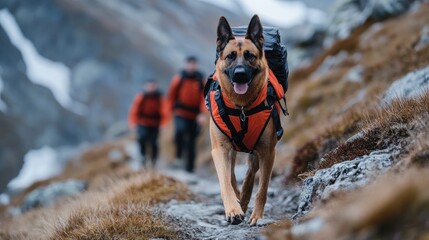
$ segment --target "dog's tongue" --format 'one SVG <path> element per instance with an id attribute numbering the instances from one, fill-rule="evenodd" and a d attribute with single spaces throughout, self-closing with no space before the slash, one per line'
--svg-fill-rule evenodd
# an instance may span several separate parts
<path id="1" fill-rule="evenodd" d="M 234 83 L 234 91 L 238 94 L 245 94 L 247 92 L 248 88 L 248 84 L 246 83 Z"/>

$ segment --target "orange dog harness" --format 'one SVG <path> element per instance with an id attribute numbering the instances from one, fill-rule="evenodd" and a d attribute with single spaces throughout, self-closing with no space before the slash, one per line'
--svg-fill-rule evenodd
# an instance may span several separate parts
<path id="1" fill-rule="evenodd" d="M 210 112 L 213 121 L 221 132 L 230 139 L 236 151 L 252 153 L 255 147 L 259 141 L 271 117 L 273 118 L 276 129 L 277 137 L 279 140 L 283 134 L 283 130 L 280 122 L 279 109 L 287 116 L 287 109 L 279 102 L 283 99 L 285 101 L 283 88 L 271 70 L 270 69 L 267 83 L 263 88 L 261 93 L 251 105 L 245 109 L 242 107 L 238 107 L 231 103 L 222 93 L 220 85 L 215 74 L 209 80 L 207 84 L 210 88 L 206 94 L 206 106 Z"/>

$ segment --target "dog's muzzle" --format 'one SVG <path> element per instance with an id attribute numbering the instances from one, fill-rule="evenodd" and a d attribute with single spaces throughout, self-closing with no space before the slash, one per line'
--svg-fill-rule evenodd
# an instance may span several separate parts
<path id="1" fill-rule="evenodd" d="M 250 84 L 259 71 L 259 69 L 258 68 L 254 68 L 244 65 L 237 65 L 237 66 L 226 68 L 224 72 L 228 77 L 233 85 L 233 83 L 243 84 L 245 83 Z"/>

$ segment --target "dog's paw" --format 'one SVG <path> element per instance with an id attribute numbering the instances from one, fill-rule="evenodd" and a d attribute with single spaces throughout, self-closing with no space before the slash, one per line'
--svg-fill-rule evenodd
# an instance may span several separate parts
<path id="1" fill-rule="evenodd" d="M 256 226 L 257 221 L 263 217 L 261 216 L 259 216 L 255 214 L 252 214 L 248 221 L 248 224 L 251 226 Z"/>
<path id="2" fill-rule="evenodd" d="M 232 224 L 232 225 L 236 225 L 241 223 L 244 219 L 245 217 L 244 212 L 240 209 L 237 209 L 233 210 L 226 212 L 226 220 Z"/>

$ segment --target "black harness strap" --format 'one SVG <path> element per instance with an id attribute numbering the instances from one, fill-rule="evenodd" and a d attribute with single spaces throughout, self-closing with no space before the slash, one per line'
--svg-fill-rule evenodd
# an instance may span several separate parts
<path id="1" fill-rule="evenodd" d="M 228 116 L 228 114 L 225 110 L 225 104 L 222 98 L 221 91 L 219 87 L 215 92 L 214 98 L 216 103 L 218 107 L 219 114 L 223 121 L 231 132 L 231 139 L 234 144 L 242 151 L 246 152 L 250 152 L 250 150 L 244 145 L 243 141 L 244 137 L 247 132 L 247 116 L 245 120 L 246 121 L 241 121 L 241 130 L 237 132 L 237 131 Z"/>
<path id="2" fill-rule="evenodd" d="M 271 84 L 268 85 L 268 90 L 267 97 L 268 105 L 272 106 L 272 110 L 271 114 L 273 118 L 274 124 L 274 125 L 276 129 L 277 140 L 280 140 L 284 132 L 281 124 L 280 117 L 277 107 L 275 105 L 276 100 L 276 96 L 275 91 Z"/>

